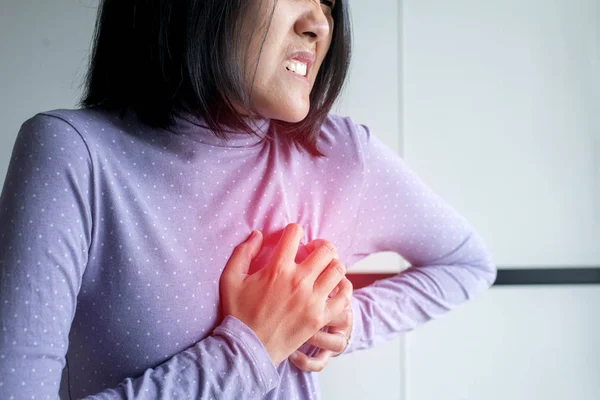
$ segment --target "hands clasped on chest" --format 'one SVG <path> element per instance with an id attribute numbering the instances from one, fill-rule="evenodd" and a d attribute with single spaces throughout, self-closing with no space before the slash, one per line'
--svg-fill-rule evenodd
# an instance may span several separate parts
<path id="1" fill-rule="evenodd" d="M 348 344 L 352 326 L 352 316 L 351 307 L 352 285 L 345 275 L 346 269 L 337 258 L 337 251 L 331 243 L 321 239 L 314 240 L 306 245 L 307 255 L 301 263 L 295 262 L 303 231 L 299 224 L 289 224 L 285 229 L 270 259 L 263 268 L 252 274 L 248 274 L 250 264 L 260 251 L 262 243 L 262 234 L 255 230 L 246 241 L 236 247 L 227 263 L 220 280 L 221 303 L 224 316 L 231 315 L 246 324 L 262 342 L 275 366 L 290 357 L 296 366 L 306 371 L 321 371 L 331 357 L 343 352 Z M 306 342 L 319 348 L 318 354 L 312 358 L 297 350 Z"/>

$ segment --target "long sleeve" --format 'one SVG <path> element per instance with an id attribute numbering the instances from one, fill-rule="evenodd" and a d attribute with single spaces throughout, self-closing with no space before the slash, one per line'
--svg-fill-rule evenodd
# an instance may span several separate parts
<path id="1" fill-rule="evenodd" d="M 428 187 L 400 157 L 368 131 L 367 127 L 358 124 L 356 130 L 362 150 L 364 165 L 363 185 L 356 229 L 351 248 L 352 254 L 350 264 L 374 252 L 393 251 L 400 255 L 410 263 L 410 267 L 394 277 L 378 281 L 371 285 L 355 291 L 351 304 L 355 315 L 351 344 L 345 352 L 372 347 L 401 333 L 409 331 L 431 319 L 437 318 L 490 287 L 496 278 L 496 269 L 482 239 L 467 220 Z"/>
<path id="2" fill-rule="evenodd" d="M 279 384 L 279 376 L 260 340 L 256 336 L 247 326 L 234 317 L 228 316 L 215 330 L 212 335 L 157 367 L 146 370 L 142 377 L 128 378 L 115 389 L 108 389 L 100 393 L 85 398 L 87 399 L 171 399 L 182 398 L 205 399 L 260 399 Z"/>
<path id="3" fill-rule="evenodd" d="M 101 194 L 95 192 L 93 158 L 85 140 L 67 120 L 41 114 L 24 123 L 17 138 L 0 200 L 0 390 L 4 398 L 57 398 L 62 371 L 65 366 L 70 331 L 96 227 L 94 203 Z M 261 398 L 279 383 L 279 376 L 262 344 L 249 328 L 233 317 L 227 317 L 208 337 L 139 376 L 125 379 L 119 386 L 90 397 L 95 398 Z"/>

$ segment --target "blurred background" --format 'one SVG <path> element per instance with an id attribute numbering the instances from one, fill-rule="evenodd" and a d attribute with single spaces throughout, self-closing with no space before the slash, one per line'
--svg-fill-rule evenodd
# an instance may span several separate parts
<path id="1" fill-rule="evenodd" d="M 349 83 L 336 111 L 370 127 L 372 132 L 397 151 L 422 178 L 475 226 L 487 243 L 500 270 L 498 285 L 464 306 L 404 336 L 373 349 L 335 358 L 320 375 L 324 399 L 472 400 L 541 399 L 600 400 L 600 2 L 596 0 L 457 0 L 452 2 L 428 0 L 353 0 L 351 6 L 354 24 L 354 56 Z M 39 111 L 74 107 L 79 97 L 95 21 L 97 0 L 0 0 L 0 117 L 4 127 L 0 135 L 0 185 L 5 176 L 14 140 L 21 124 Z M 399 255 L 383 253 L 371 256 L 350 268 L 358 274 L 396 273 L 407 265 Z"/>

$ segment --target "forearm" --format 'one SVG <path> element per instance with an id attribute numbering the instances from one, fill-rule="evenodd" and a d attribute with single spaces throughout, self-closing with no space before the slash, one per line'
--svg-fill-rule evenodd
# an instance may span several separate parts
<path id="1" fill-rule="evenodd" d="M 346 353 L 361 349 L 369 348 L 386 341 L 402 333 L 408 332 L 432 319 L 438 318 L 491 286 L 496 277 L 496 269 L 487 252 L 475 235 L 465 242 L 464 246 L 470 248 L 470 257 L 465 257 L 463 261 L 452 260 L 452 263 L 414 266 L 393 277 L 380 280 L 371 285 L 355 291 L 352 300 L 354 318 L 351 344 L 346 348 Z"/>
<path id="2" fill-rule="evenodd" d="M 279 384 L 279 376 L 266 351 L 258 339 L 250 329 L 234 317 L 227 317 L 212 335 L 157 367 L 146 370 L 144 374 L 137 378 L 127 378 L 118 387 L 87 397 L 89 399 L 123 399 L 154 398 L 159 399 L 184 398 L 207 399 L 216 398 L 225 400 L 242 398 L 247 399 L 261 398 Z"/>
<path id="3" fill-rule="evenodd" d="M 206 399 L 260 399 L 279 384 L 279 376 L 266 351 L 254 333 L 240 321 L 232 317 L 227 317 L 220 326 L 216 328 L 212 335 L 154 368 L 149 368 L 139 377 L 125 379 L 120 385 L 86 397 L 86 399 L 132 399 L 151 398 L 160 399 L 183 398 Z M 54 361 L 44 358 L 34 357 L 33 351 L 22 349 L 17 355 L 17 350 L 3 346 L 0 367 L 2 374 L 2 392 L 15 398 L 49 397 L 56 398 L 59 389 L 57 384 L 60 376 L 60 367 L 54 366 Z M 37 371 L 34 380 L 24 378 L 30 375 L 29 371 Z M 25 352 L 26 358 L 20 354 Z"/>

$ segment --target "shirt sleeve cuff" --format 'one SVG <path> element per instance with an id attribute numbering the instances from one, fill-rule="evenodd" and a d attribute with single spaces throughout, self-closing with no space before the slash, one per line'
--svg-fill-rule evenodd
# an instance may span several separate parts
<path id="1" fill-rule="evenodd" d="M 258 381 L 264 389 L 264 394 L 275 388 L 279 383 L 280 377 L 266 349 L 260 340 L 256 335 L 248 326 L 238 319 L 230 315 L 225 317 L 222 323 L 215 329 L 214 334 L 223 335 L 241 346 L 244 354 L 248 356 L 252 363 L 252 370 L 256 371 Z"/>
<path id="2" fill-rule="evenodd" d="M 351 302 L 353 317 L 353 322 L 350 339 L 350 342 L 342 354 L 347 354 L 352 352 L 360 347 L 361 338 L 363 330 L 363 321 L 361 309 L 359 300 L 352 295 Z"/>

